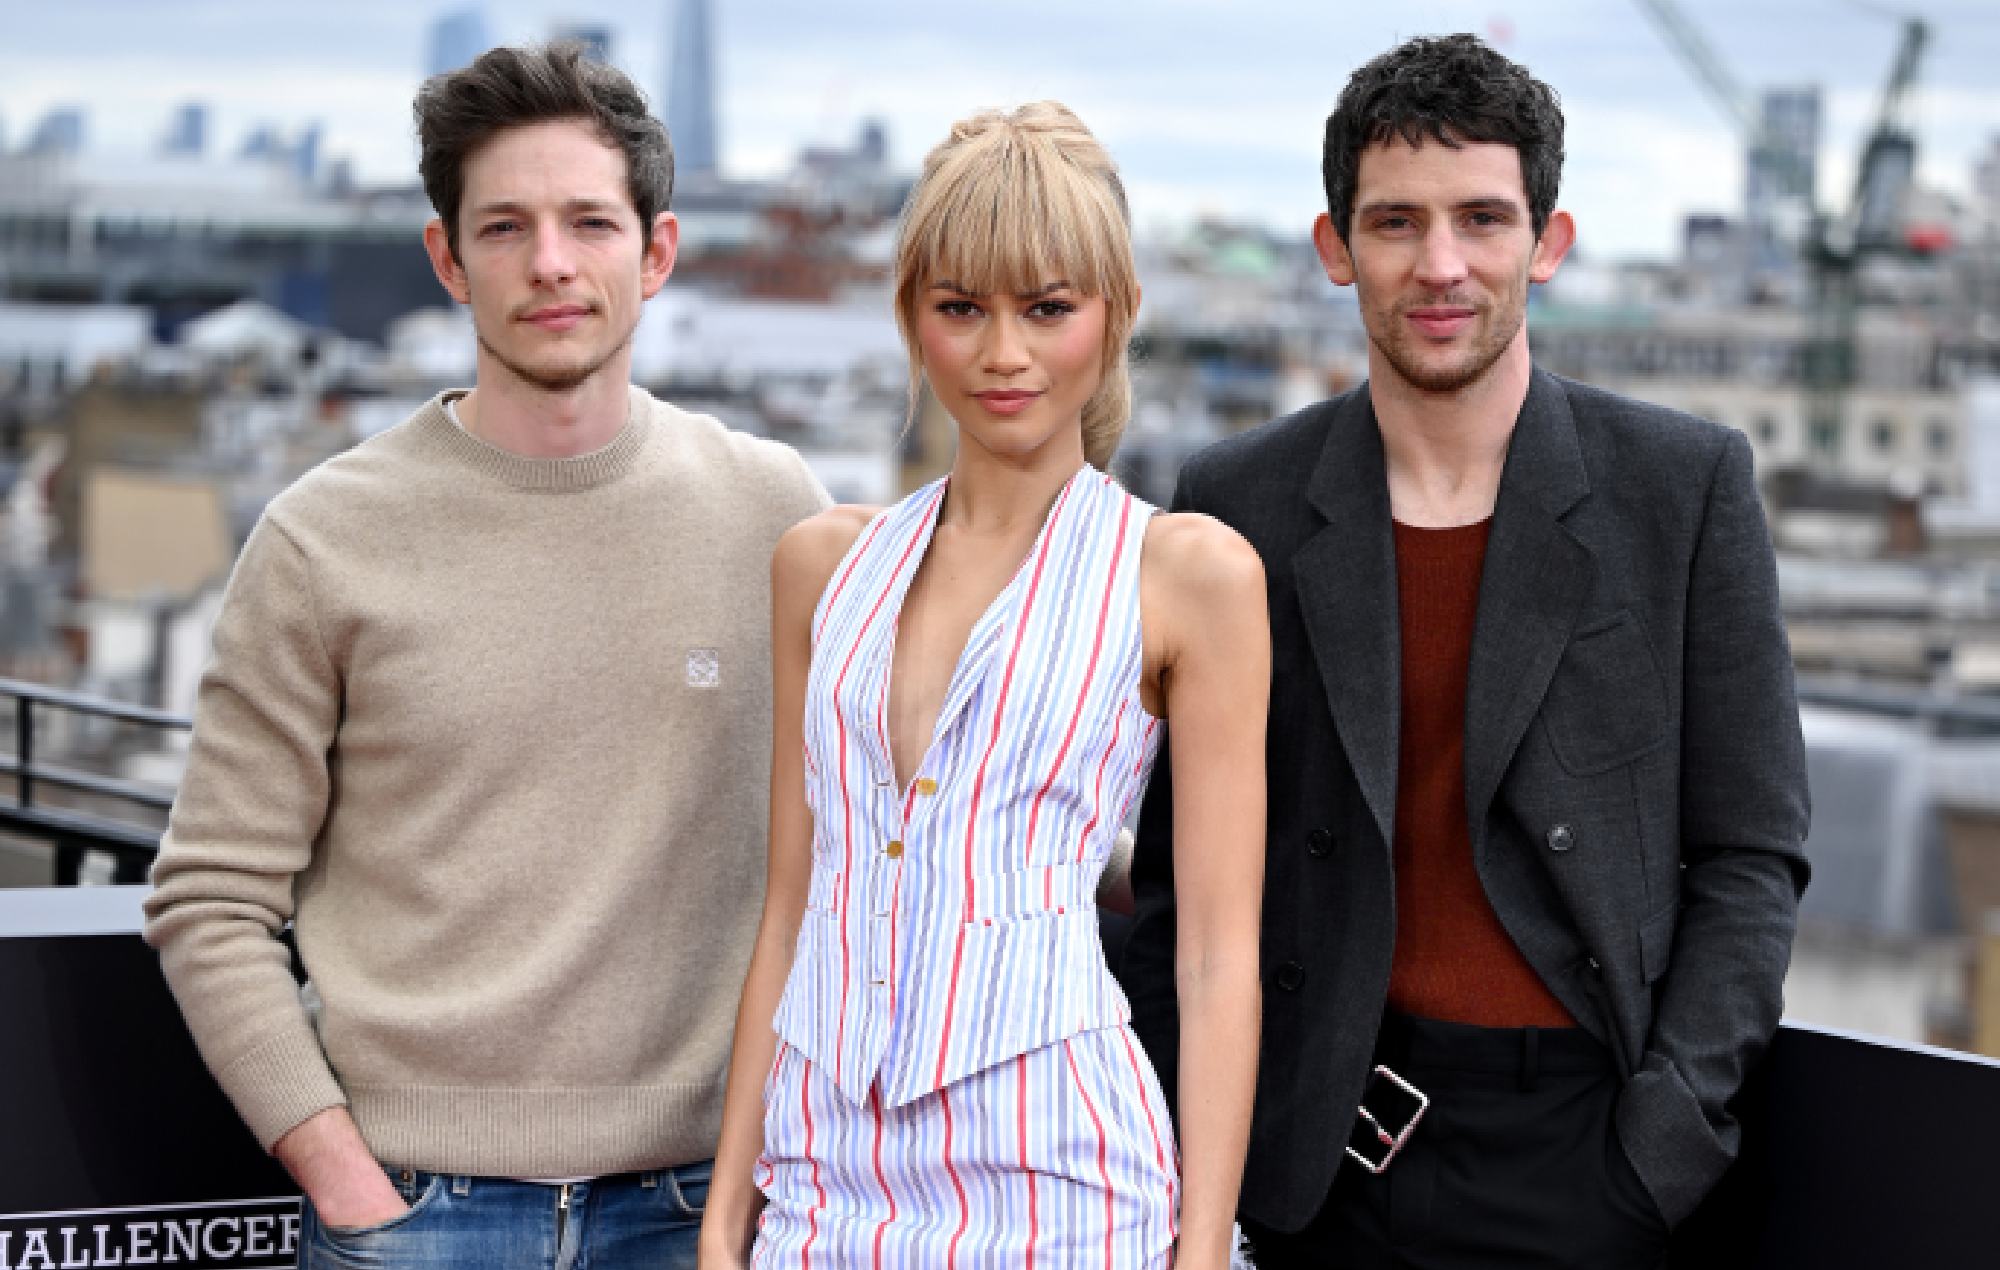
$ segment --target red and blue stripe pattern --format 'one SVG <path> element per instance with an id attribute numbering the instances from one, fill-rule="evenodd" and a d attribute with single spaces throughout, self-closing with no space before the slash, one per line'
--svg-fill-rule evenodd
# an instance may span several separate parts
<path id="1" fill-rule="evenodd" d="M 767 1096 L 766 1155 L 758 1176 L 772 1200 L 759 1237 L 759 1265 L 1160 1265 L 1171 1245 L 1177 1181 L 1172 1134 L 1153 1073 L 1124 1025 L 1130 1008 L 1103 963 L 1094 900 L 1096 882 L 1160 744 L 1159 724 L 1141 705 L 1140 548 L 1152 508 L 1087 466 L 1064 486 L 1018 572 L 975 624 L 951 681 L 929 747 L 907 789 L 897 790 L 886 722 L 897 615 L 937 522 L 946 482 L 925 487 L 872 520 L 837 569 L 816 613 L 805 722 L 807 799 L 814 815 L 814 872 L 792 972 L 774 1024 L 783 1042 Z"/>

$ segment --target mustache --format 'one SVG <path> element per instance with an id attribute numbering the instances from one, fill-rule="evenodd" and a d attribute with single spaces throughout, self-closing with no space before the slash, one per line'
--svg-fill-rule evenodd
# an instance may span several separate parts
<path id="1" fill-rule="evenodd" d="M 1478 297 L 1451 292 L 1445 293 L 1415 297 L 1398 301 L 1395 308 L 1399 312 L 1406 312 L 1417 309 L 1440 307 L 1464 308 L 1483 313 L 1489 306 L 1489 301 Z"/>
<path id="2" fill-rule="evenodd" d="M 600 306 L 596 301 L 581 297 L 551 297 L 528 301 L 514 307 L 509 313 L 510 319 L 520 320 L 530 314 L 554 308 L 575 307 L 582 308 L 594 314 L 599 311 Z"/>

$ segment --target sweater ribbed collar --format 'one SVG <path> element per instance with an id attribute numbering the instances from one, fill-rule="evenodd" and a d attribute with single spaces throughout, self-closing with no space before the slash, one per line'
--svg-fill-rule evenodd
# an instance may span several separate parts
<path id="1" fill-rule="evenodd" d="M 478 438 L 455 423 L 446 408 L 446 401 L 456 401 L 467 394 L 462 390 L 449 390 L 436 396 L 419 411 L 414 422 L 427 441 L 470 469 L 518 490 L 561 494 L 586 490 L 614 481 L 633 468 L 649 437 L 653 427 L 645 396 L 633 387 L 625 425 L 611 442 L 596 451 L 568 458 L 532 458 L 512 453 Z"/>

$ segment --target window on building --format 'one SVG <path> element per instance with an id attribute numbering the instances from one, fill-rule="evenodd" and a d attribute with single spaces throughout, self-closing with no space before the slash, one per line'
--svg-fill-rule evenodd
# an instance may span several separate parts
<path id="1" fill-rule="evenodd" d="M 1934 417 L 1928 422 L 1927 433 L 1928 443 L 1932 453 L 1938 457 L 1948 456 L 1952 449 L 1952 429 L 1946 419 Z"/>
<path id="2" fill-rule="evenodd" d="M 1755 422 L 1755 435 L 1760 444 L 1767 446 L 1776 444 L 1779 434 L 1779 426 L 1775 417 L 1769 414 L 1759 414 Z"/>
<path id="3" fill-rule="evenodd" d="M 1897 431 L 1894 420 L 1888 416 L 1877 416 L 1871 425 L 1870 434 L 1873 445 L 1878 452 L 1887 453 L 1894 450 L 1897 437 Z"/>
<path id="4" fill-rule="evenodd" d="M 1818 418 L 1811 423 L 1809 430 L 1810 444 L 1814 451 L 1825 456 L 1837 456 L 1839 451 L 1840 429 L 1838 419 Z"/>

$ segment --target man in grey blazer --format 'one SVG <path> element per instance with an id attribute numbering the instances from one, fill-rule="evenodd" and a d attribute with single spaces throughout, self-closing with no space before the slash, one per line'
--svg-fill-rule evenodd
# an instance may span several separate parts
<path id="1" fill-rule="evenodd" d="M 1777 1025 L 1799 897 L 1808 806 L 1792 671 L 1748 444 L 1735 431 L 1544 374 L 1531 364 L 1525 317 L 1528 286 L 1553 277 L 1576 233 L 1555 205 L 1564 123 L 1552 91 L 1471 36 L 1412 40 L 1355 72 L 1326 127 L 1327 205 L 1313 232 L 1330 279 L 1355 287 L 1370 343 L 1366 385 L 1203 451 L 1183 469 L 1173 507 L 1217 515 L 1257 546 L 1267 571 L 1273 640 L 1261 1074 L 1240 1214 L 1262 1266 L 1648 1266 L 1737 1152 L 1730 1100 Z M 1177 1088 L 1170 772 L 1163 761 L 1144 804 L 1134 876 L 1138 914 L 1122 965 L 1138 1029 L 1169 1091 Z"/>

